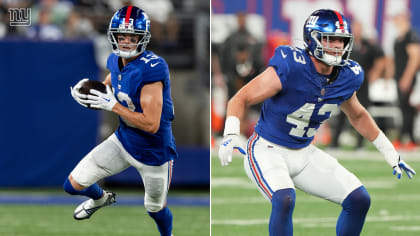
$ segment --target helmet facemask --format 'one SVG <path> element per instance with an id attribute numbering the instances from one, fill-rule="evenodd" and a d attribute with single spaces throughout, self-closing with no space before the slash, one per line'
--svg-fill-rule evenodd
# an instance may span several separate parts
<path id="1" fill-rule="evenodd" d="M 144 52 L 149 41 L 151 36 L 149 31 L 141 30 L 136 30 L 124 28 L 121 28 L 117 29 L 109 29 L 108 34 L 108 39 L 110 42 L 112 46 L 112 50 L 115 55 L 125 58 L 129 58 L 137 56 Z M 118 34 L 133 34 L 137 36 L 139 40 L 135 43 L 121 44 L 118 41 Z M 121 49 L 120 46 L 136 46 L 136 48 L 129 51 Z"/>
<path id="2" fill-rule="evenodd" d="M 349 57 L 353 47 L 353 38 L 352 34 L 340 33 L 330 33 L 320 32 L 315 30 L 310 33 L 312 40 L 316 43 L 316 47 L 313 54 L 314 57 L 328 65 L 335 66 L 344 66 Z M 344 45 L 343 49 L 334 48 L 330 47 L 331 38 L 342 38 Z M 323 39 L 326 39 L 326 44 L 325 47 L 322 43 Z"/>

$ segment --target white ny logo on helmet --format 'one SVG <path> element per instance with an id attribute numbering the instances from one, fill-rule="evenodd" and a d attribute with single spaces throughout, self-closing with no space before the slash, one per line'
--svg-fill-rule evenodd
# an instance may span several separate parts
<path id="1" fill-rule="evenodd" d="M 308 19 L 306 26 L 307 27 L 312 27 L 316 26 L 316 22 L 318 21 L 319 17 L 320 16 L 310 16 Z"/>

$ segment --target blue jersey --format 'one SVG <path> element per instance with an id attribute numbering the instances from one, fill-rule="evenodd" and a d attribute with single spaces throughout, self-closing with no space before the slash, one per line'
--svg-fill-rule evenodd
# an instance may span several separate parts
<path id="1" fill-rule="evenodd" d="M 255 129 L 258 134 L 264 138 L 276 144 L 290 148 L 302 148 L 309 145 L 321 123 L 329 118 L 333 110 L 337 108 L 340 104 L 351 97 L 359 88 L 363 81 L 364 73 L 359 64 L 353 61 L 349 60 L 347 65 L 341 67 L 338 76 L 334 82 L 328 83 L 328 76 L 318 73 L 308 53 L 304 50 L 288 46 L 281 46 L 276 49 L 275 54 L 269 61 L 269 65 L 274 68 L 282 84 L 282 90 L 274 96 L 264 101 L 260 117 Z"/>
<path id="2" fill-rule="evenodd" d="M 149 165 L 160 165 L 169 160 L 173 159 L 177 156 L 175 142 L 172 133 L 171 123 L 174 118 L 173 105 L 170 90 L 170 80 L 168 66 L 164 59 L 156 55 L 150 51 L 146 51 L 129 63 L 120 71 L 118 57 L 114 53 L 108 57 L 107 66 L 111 73 L 111 81 L 115 96 L 122 105 L 133 111 L 143 113 L 140 101 L 140 94 L 143 86 L 149 83 L 160 81 L 163 83 L 163 105 L 159 129 L 155 135 L 136 128 L 131 124 L 120 117 L 120 125 L 115 134 L 124 147 L 134 158 L 143 163 Z"/>

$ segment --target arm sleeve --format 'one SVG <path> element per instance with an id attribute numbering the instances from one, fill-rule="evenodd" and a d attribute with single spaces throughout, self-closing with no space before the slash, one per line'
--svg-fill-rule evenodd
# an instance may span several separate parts
<path id="1" fill-rule="evenodd" d="M 290 53 L 290 49 L 286 47 L 278 47 L 275 51 L 275 52 L 274 56 L 269 60 L 268 66 L 272 66 L 275 70 L 280 79 L 282 86 L 286 86 L 287 80 L 290 70 L 288 59 L 292 57 L 292 54 Z"/>

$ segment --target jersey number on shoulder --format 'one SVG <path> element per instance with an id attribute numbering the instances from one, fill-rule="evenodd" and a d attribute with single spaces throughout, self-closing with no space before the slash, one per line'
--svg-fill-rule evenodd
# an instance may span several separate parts
<path id="1" fill-rule="evenodd" d="M 360 65 L 356 65 L 352 67 L 349 68 L 354 72 L 357 76 L 362 70 L 362 69 Z"/>
<path id="2" fill-rule="evenodd" d="M 286 121 L 291 124 L 296 125 L 296 127 L 293 127 L 288 134 L 299 137 L 303 137 L 306 134 L 307 137 L 311 137 L 315 135 L 317 129 L 313 128 L 309 128 L 306 132 L 306 129 L 309 125 L 310 119 L 313 113 L 315 108 L 315 104 L 311 103 L 307 103 L 292 113 L 288 115 Z M 324 115 L 328 112 L 332 112 L 336 107 L 337 109 L 337 104 L 325 104 L 318 110 L 318 115 Z"/>
<path id="3" fill-rule="evenodd" d="M 307 64 L 306 63 L 305 57 L 301 54 L 303 54 L 302 50 L 301 50 L 298 48 L 294 47 L 290 47 L 293 51 L 293 57 L 295 62 L 303 64 Z M 285 58 L 284 55 L 283 57 Z"/>
<path id="4" fill-rule="evenodd" d="M 160 58 L 156 55 L 151 54 L 140 58 L 140 60 L 144 61 L 145 63 L 146 64 L 150 62 L 152 60 L 158 59 Z M 159 62 L 158 62 L 154 64 L 152 63 L 150 63 L 151 68 L 152 67 L 156 66 Z"/>
<path id="5" fill-rule="evenodd" d="M 118 91 L 117 97 L 120 102 L 126 102 L 127 105 L 129 110 L 134 112 L 135 110 L 135 106 L 131 99 L 128 95 L 129 94 L 120 91 L 119 93 Z M 127 126 L 136 128 L 135 126 L 123 118 L 121 116 L 121 118 Z"/>

